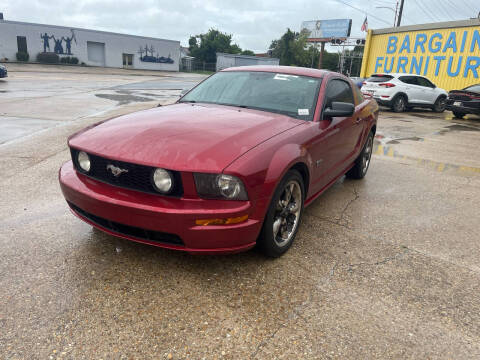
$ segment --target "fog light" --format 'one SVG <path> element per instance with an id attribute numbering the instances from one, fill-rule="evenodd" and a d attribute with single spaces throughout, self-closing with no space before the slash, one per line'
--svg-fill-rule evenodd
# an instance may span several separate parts
<path id="1" fill-rule="evenodd" d="M 196 221 L 196 225 L 204 226 L 211 225 L 223 225 L 236 224 L 244 222 L 248 220 L 248 215 L 239 216 L 239 217 L 220 219 L 221 218 L 207 219 L 197 219 Z"/>

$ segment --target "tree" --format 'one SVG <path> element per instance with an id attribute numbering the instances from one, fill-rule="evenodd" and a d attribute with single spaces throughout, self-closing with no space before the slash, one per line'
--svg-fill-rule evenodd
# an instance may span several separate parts
<path id="1" fill-rule="evenodd" d="M 189 40 L 189 47 L 190 55 L 201 61 L 209 63 L 216 63 L 216 52 L 235 54 L 240 54 L 243 50 L 236 44 L 232 44 L 232 35 L 223 33 L 216 29 L 210 29 L 207 33 L 194 36 L 191 36 Z"/>
<path id="2" fill-rule="evenodd" d="M 272 56 L 280 59 L 280 65 L 310 67 L 317 68 L 320 52 L 318 48 L 307 42 L 308 32 L 304 31 L 298 33 L 287 29 L 280 39 L 273 40 L 270 46 L 270 50 L 272 51 Z M 323 69 L 338 70 L 338 54 L 325 52 L 324 50 L 323 59 Z"/>
<path id="3" fill-rule="evenodd" d="M 255 53 L 253 51 L 249 50 L 243 50 L 241 53 L 241 55 L 255 56 Z"/>

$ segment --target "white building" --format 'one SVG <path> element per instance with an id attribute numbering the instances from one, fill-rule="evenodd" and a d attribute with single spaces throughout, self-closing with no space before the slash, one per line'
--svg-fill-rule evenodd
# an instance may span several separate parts
<path id="1" fill-rule="evenodd" d="M 31 61 L 36 61 L 37 53 L 48 52 L 55 52 L 61 57 L 69 56 L 78 58 L 80 63 L 95 66 L 115 67 L 120 68 L 125 67 L 138 69 L 179 71 L 180 53 L 180 42 L 178 41 L 84 29 L 4 20 L 0 19 L 0 59 L 16 60 L 16 52 L 28 52 Z"/>

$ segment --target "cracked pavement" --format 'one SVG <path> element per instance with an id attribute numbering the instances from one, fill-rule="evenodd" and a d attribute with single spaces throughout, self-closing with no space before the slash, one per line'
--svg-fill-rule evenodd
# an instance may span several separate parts
<path id="1" fill-rule="evenodd" d="M 277 260 L 266 259 L 255 251 L 229 256 L 193 256 L 125 241 L 96 231 L 70 214 L 57 183 L 57 170 L 69 157 L 66 136 L 96 121 L 175 100 L 178 91 L 169 89 L 156 74 L 113 70 L 109 75 L 87 67 L 77 74 L 75 68 L 18 67 L 10 70 L 8 81 L 0 83 L 1 116 L 60 122 L 54 126 L 29 128 L 28 133 L 0 145 L 1 179 L 0 226 L 0 359 L 87 359 L 91 358 L 142 359 L 380 359 L 391 358 L 480 359 L 480 215 L 477 197 L 480 193 L 480 131 L 449 126 L 458 125 L 479 130 L 480 120 L 472 118 L 456 122 L 448 112 L 439 116 L 428 111 L 403 114 L 382 111 L 378 125 L 377 147 L 388 146 L 391 150 L 375 152 L 366 178 L 362 182 L 342 178 L 304 211 L 303 221 L 296 240 L 289 252 Z M 66 98 L 75 98 L 61 117 L 43 104 L 46 93 L 57 108 Z M 97 92 L 113 94 L 125 86 L 133 97 L 124 102 L 95 96 Z M 170 82 L 184 82 L 186 74 L 164 74 Z M 153 100 L 136 102 L 135 95 Z M 457 167 L 440 167 L 443 162 Z M 29 97 L 27 89 L 35 89 Z"/>

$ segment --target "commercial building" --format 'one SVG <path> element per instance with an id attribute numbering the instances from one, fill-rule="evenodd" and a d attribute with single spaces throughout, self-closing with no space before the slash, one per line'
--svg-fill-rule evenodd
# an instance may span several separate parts
<path id="1" fill-rule="evenodd" d="M 480 20 L 475 18 L 470 20 L 446 22 L 408 26 L 375 30 L 369 30 L 366 41 L 361 73 L 360 77 L 367 77 L 374 73 L 412 73 L 427 77 L 438 86 L 447 90 L 458 89 L 480 82 Z"/>
<path id="2" fill-rule="evenodd" d="M 36 61 L 37 53 L 56 53 L 60 58 L 68 56 L 78 58 L 80 63 L 85 63 L 86 65 L 110 67 L 173 71 L 179 71 L 180 53 L 180 42 L 178 41 L 92 30 L 61 26 L 38 24 L 14 21 L 7 21 L 0 18 L 0 59 L 16 60 L 16 52 L 28 52 L 31 61 Z"/>

